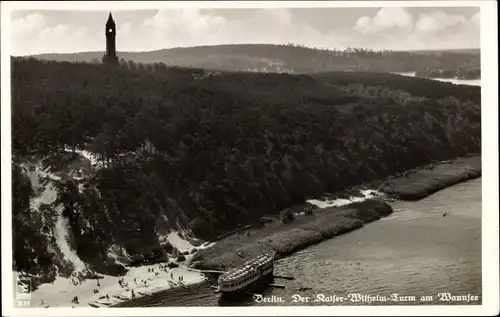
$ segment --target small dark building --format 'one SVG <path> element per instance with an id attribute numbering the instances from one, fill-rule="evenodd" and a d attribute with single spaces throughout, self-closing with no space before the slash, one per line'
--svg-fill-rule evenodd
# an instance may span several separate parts
<path id="1" fill-rule="evenodd" d="M 105 27 L 106 45 L 106 52 L 103 58 L 103 64 L 110 65 L 114 66 L 119 64 L 118 58 L 116 54 L 116 26 L 111 13 L 110 13 Z"/>

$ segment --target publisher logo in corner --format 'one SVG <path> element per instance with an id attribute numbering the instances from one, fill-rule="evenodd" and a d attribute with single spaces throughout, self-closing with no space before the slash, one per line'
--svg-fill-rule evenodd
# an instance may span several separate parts
<path id="1" fill-rule="evenodd" d="M 16 303 L 18 307 L 29 307 L 30 305 L 32 287 L 31 278 L 29 277 L 19 277 L 19 275 L 16 279 L 16 284 L 15 297 Z"/>

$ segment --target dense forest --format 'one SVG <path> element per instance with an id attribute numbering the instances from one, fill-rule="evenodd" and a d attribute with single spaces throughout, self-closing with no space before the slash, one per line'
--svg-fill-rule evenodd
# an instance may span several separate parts
<path id="1" fill-rule="evenodd" d="M 391 51 L 376 51 L 364 49 L 352 48 L 344 50 L 331 50 L 311 48 L 293 44 L 287 45 L 249 44 L 245 45 L 225 45 L 176 48 L 145 52 L 118 52 L 119 57 L 125 60 L 143 64 L 160 62 L 170 65 L 185 67 L 198 67 L 206 69 L 273 72 L 309 73 L 328 71 L 404 72 L 417 72 L 429 78 L 438 73 L 436 77 L 457 77 L 471 79 L 480 78 L 480 57 L 479 50 L 467 51 L 421 51 L 417 52 Z M 76 62 L 85 62 L 100 61 L 104 52 L 84 52 L 71 54 L 43 54 L 35 57 L 50 60 Z"/>
<path id="2" fill-rule="evenodd" d="M 339 191 L 349 186 L 377 179 L 439 160 L 450 159 L 480 151 L 481 121 L 480 88 L 380 73 L 328 72 L 312 75 L 296 75 L 269 73 L 205 72 L 200 69 L 171 68 L 159 63 L 140 68 L 134 63 L 124 63 L 116 69 L 97 64 L 42 61 L 32 58 L 12 58 L 12 112 L 14 267 L 19 270 L 38 272 L 58 265 L 59 274 L 68 268 L 55 250 L 53 234 L 40 228 L 57 220 L 57 208 L 68 224 L 73 248 L 81 259 L 98 270 L 110 272 L 115 264 L 106 254 L 111 246 L 118 245 L 131 254 L 143 254 L 158 246 L 161 226 L 183 227 L 198 237 L 207 239 L 240 225 L 256 221 L 265 214 L 276 213 L 291 205 L 303 203 L 306 198 Z M 77 164 L 79 151 L 84 149 L 95 154 L 100 162 L 83 177 L 65 176 L 55 183 L 57 197 L 53 203 L 40 207 L 41 213 L 33 213 L 32 202 L 35 192 L 25 171 L 28 162 L 43 162 L 44 167 L 54 170 Z"/>

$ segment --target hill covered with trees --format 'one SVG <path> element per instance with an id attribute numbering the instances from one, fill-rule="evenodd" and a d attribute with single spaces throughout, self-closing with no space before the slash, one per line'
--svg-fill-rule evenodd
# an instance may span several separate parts
<path id="1" fill-rule="evenodd" d="M 270 72 L 310 73 L 328 71 L 404 72 L 415 72 L 423 77 L 456 77 L 468 79 L 475 79 L 480 78 L 480 50 L 426 51 L 406 52 L 384 51 L 375 51 L 363 49 L 331 50 L 310 48 L 291 44 L 286 45 L 249 44 L 247 45 L 223 45 L 176 48 L 145 52 L 118 52 L 119 57 L 126 61 L 145 64 L 162 62 L 168 65 L 184 67 L 198 67 L 206 69 Z M 72 54 L 42 54 L 34 57 L 50 60 L 76 62 L 100 62 L 104 52 L 83 52 Z"/>
<path id="2" fill-rule="evenodd" d="M 120 248 L 128 254 L 144 258 L 146 254 L 158 252 L 162 233 L 171 228 L 181 228 L 195 236 L 206 239 L 303 202 L 308 198 L 338 191 L 353 185 L 382 178 L 425 164 L 480 152 L 481 138 L 480 88 L 388 74 L 345 72 L 326 72 L 313 75 L 296 75 L 269 73 L 210 72 L 200 69 L 170 68 L 160 63 L 139 67 L 133 63 L 115 69 L 96 64 L 60 62 L 12 58 L 12 106 L 14 267 L 18 270 L 43 273 L 53 278 L 56 273 L 70 272 L 75 269 L 66 263 L 63 255 L 69 251 L 56 245 L 61 228 L 66 229 L 71 248 L 83 262 L 100 272 L 119 274 L 121 268 L 110 254 L 111 249 Z M 33 166 L 45 180 L 33 180 Z M 79 153 L 91 153 L 94 158 L 87 162 Z"/>

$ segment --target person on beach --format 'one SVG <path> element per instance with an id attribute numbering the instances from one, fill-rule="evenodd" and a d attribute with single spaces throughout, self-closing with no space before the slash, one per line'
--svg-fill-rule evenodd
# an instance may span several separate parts
<path id="1" fill-rule="evenodd" d="M 136 279 L 134 276 L 134 283 L 137 284 Z"/>
<path id="2" fill-rule="evenodd" d="M 100 284 L 98 279 L 97 282 L 97 286 L 100 287 Z"/>
<path id="3" fill-rule="evenodd" d="M 109 300 L 109 297 L 107 293 L 106 295 L 106 299 Z"/>

